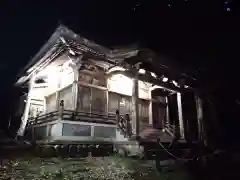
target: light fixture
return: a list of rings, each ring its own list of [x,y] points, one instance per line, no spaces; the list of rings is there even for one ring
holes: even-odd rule
[[[155,73],[151,72],[151,76],[154,76],[152,77],[157,78],[157,75]]]
[[[171,82],[176,86],[178,86],[178,83],[174,80]]]
[[[69,49],[69,53],[74,56],[77,54],[71,49]]]
[[[146,72],[146,70],[144,69],[139,69],[139,73],[141,74],[145,74]]]
[[[168,80],[168,78],[167,77],[163,77],[162,81],[165,82],[169,81]]]

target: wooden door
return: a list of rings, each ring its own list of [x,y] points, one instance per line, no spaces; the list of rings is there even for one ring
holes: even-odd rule
[[[155,102],[154,101],[152,105],[153,121],[153,127],[156,128],[160,129],[164,128],[164,124],[166,116],[166,107],[164,107],[161,103]]]

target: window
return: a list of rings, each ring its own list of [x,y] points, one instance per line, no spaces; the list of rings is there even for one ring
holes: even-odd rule
[[[56,93],[53,93],[53,94],[47,97],[46,98],[46,113],[54,111],[57,109],[56,104],[56,100],[57,102],[56,97]]]
[[[42,100],[35,100],[31,99],[30,101],[29,114],[28,116],[31,117],[35,117],[43,113],[44,109],[43,102]]]
[[[88,87],[83,86],[79,85],[78,88],[77,106],[77,111],[90,112],[90,108],[91,94],[91,89]]]
[[[106,113],[106,108],[107,102],[106,95],[106,91],[95,88],[91,88],[91,97],[92,95],[91,102],[91,111],[94,112],[99,113],[101,114]]]

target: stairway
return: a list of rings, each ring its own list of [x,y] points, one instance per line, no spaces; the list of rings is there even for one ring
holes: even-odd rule
[[[126,122],[128,122],[125,118],[117,114],[119,118],[117,123],[118,127],[116,134],[116,141],[114,145],[116,150],[120,153],[124,155],[131,155],[144,157],[148,159],[156,159],[156,156],[161,159],[171,159],[175,157],[173,156],[180,156],[186,152],[183,151],[189,150],[186,141],[182,140],[179,140],[175,142],[173,147],[171,142],[174,142],[174,136],[163,130],[153,128],[153,127],[149,126],[145,126],[145,127],[141,129],[140,135],[140,139],[136,139],[136,137],[131,136],[130,138],[127,129]]]
[[[159,129],[157,129],[153,128],[149,126],[145,128],[140,132],[140,137],[145,141],[151,141],[156,142],[160,137],[161,141],[162,142],[172,142],[173,138],[174,137],[168,134],[168,133],[163,131]]]
[[[117,129],[116,134],[116,141],[114,143],[114,147],[117,152],[122,155],[127,156],[141,156],[143,152],[143,147],[139,145],[139,142],[135,139],[137,138],[130,137],[132,138],[125,137],[125,133],[120,129]]]

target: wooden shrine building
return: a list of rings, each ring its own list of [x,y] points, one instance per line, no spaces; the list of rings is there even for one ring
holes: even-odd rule
[[[131,138],[140,138],[150,141],[154,141],[160,137],[161,141],[167,141],[171,142],[175,136],[179,136],[179,139],[188,139],[197,140],[202,138],[202,133],[203,129],[202,122],[201,99],[197,96],[196,91],[191,83],[196,80],[178,72],[173,68],[166,66],[157,55],[148,50],[134,49],[109,49],[96,44],[82,37],[65,27],[60,26],[36,55],[22,71],[15,85],[18,86],[29,86],[25,100],[21,126],[19,133],[20,136],[25,136],[39,143],[96,142],[127,142]]]

